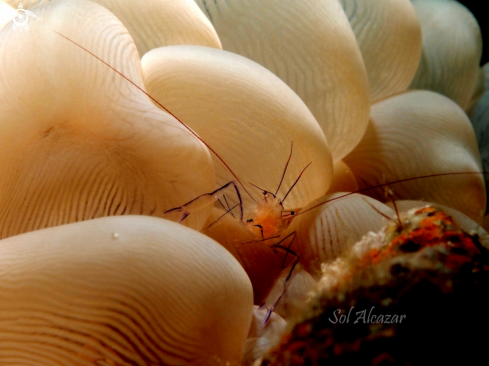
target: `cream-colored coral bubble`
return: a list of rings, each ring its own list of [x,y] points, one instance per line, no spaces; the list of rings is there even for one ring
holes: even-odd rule
[[[237,261],[216,242],[195,231],[167,220],[142,216],[105,217],[103,218],[31,232],[0,241],[0,334],[1,341],[0,364],[73,365],[226,365],[239,366],[253,310],[251,285],[247,276]]]
[[[302,209],[298,216],[294,219],[288,229],[289,233],[296,232],[296,239],[291,247],[300,257],[300,262],[307,271],[316,279],[321,276],[321,264],[333,260],[346,251],[370,231],[377,231],[385,224],[386,216],[395,220],[395,215],[393,211],[382,203],[371,198],[360,194],[335,193],[320,198],[310,203]]]
[[[94,0],[114,13],[127,28],[133,38],[141,57],[150,50],[159,47],[173,45],[199,45],[208,47],[221,48],[221,43],[212,25],[193,0],[133,0],[129,1],[107,0]]]
[[[315,116],[328,140],[335,162],[342,159],[357,144],[364,132],[367,124],[370,105],[369,86],[365,68],[360,51],[346,15],[337,0],[310,0],[306,1],[288,0],[252,0],[248,1],[230,0],[223,2],[215,2],[196,0],[199,6],[212,22],[218,34],[224,49],[239,54],[255,61],[274,73],[296,92]]]
[[[425,200],[443,204],[463,212],[479,223],[485,211],[486,195],[483,177],[481,173],[481,162],[473,128],[465,113],[456,103],[444,96],[430,91],[410,91],[377,103],[373,106],[370,124],[364,137],[360,143],[345,161],[354,172],[361,189],[401,180],[405,181],[390,185],[397,199]],[[383,188],[364,192],[380,200],[386,200]]]
[[[344,161],[339,161],[334,164],[334,172],[333,176],[332,183],[328,190],[328,194],[339,192],[354,192],[358,190],[358,184],[355,177],[353,172]]]
[[[421,55],[422,43],[421,26],[412,4],[409,0],[339,0],[349,20],[361,51],[369,79],[371,99],[374,102],[406,90],[409,86],[416,72]]]
[[[146,95],[97,59],[65,38],[61,34],[76,42],[100,57],[124,74],[137,85],[144,89],[138,52],[129,34],[117,18],[106,9],[90,1],[72,0],[53,2],[34,8],[39,20],[31,22],[29,32],[14,32],[9,26],[0,30],[0,110],[0,171],[0,238],[38,229],[105,216],[135,214],[162,216],[165,211],[215,188],[215,175],[209,152],[203,145],[171,116],[157,108]],[[210,211],[210,206],[205,212],[196,213],[185,222],[198,230],[203,225]]]
[[[421,59],[418,69],[410,87],[412,89],[426,89],[436,91],[449,97],[461,106],[464,110],[470,106],[470,101],[477,84],[479,73],[479,65],[482,53],[482,38],[480,29],[476,20],[469,10],[457,1],[433,0],[412,0],[413,5],[420,20],[423,37],[423,50]]]
[[[7,4],[1,1],[0,2],[0,29],[5,25],[12,20],[12,19],[16,14],[16,12],[14,8]]]

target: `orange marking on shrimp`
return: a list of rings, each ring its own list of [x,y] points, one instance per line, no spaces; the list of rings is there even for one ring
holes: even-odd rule
[[[282,218],[283,207],[280,200],[275,197],[267,197],[262,200],[257,202],[257,206],[254,212],[250,216],[250,218],[247,222],[247,227],[256,234],[262,233],[263,238],[267,238],[279,235],[287,228],[287,221]],[[262,228],[258,232],[258,224]]]

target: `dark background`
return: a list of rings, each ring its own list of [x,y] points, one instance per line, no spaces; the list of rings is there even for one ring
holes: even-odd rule
[[[468,1],[458,0],[458,1],[470,10],[477,20],[481,29],[482,33],[483,41],[483,53],[481,63],[482,66],[489,61],[489,37],[487,34],[489,31],[488,26],[489,10],[489,1],[485,0]],[[487,47],[485,46],[487,43]]]

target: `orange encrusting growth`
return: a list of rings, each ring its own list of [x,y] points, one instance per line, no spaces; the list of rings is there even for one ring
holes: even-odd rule
[[[396,231],[391,233],[392,236],[387,246],[382,248],[372,248],[360,261],[365,265],[374,265],[379,263],[388,258],[407,252],[414,252],[424,247],[429,247],[439,245],[445,245],[451,247],[458,247],[463,249],[464,256],[454,254],[450,257],[447,265],[452,269],[457,268],[476,254],[480,254],[471,237],[471,236],[459,229],[452,218],[442,211],[430,206],[417,209],[410,218],[413,221],[419,218],[418,222],[413,222],[407,221],[406,226],[413,224],[413,227],[405,229],[400,225]],[[403,229],[399,236],[397,230]]]

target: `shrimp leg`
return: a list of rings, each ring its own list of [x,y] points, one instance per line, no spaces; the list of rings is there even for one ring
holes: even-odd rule
[[[264,325],[269,319],[278,303],[283,296],[286,290],[287,285],[296,266],[300,260],[300,256],[296,253],[290,249],[291,246],[296,236],[296,232],[292,232],[292,233],[288,235],[282,240],[277,244],[269,246],[270,248],[284,252],[288,255],[295,257],[291,266],[291,268],[287,276],[284,281],[283,287],[271,306],[266,306],[266,302],[260,306],[260,309],[266,307],[267,313],[263,322]],[[290,238],[290,244],[287,246],[282,245],[283,242]],[[282,264],[283,265],[285,261],[285,257]]]
[[[240,208],[240,218],[243,222],[243,208],[241,195],[239,190],[235,181],[232,181],[219,188],[212,192],[203,194],[195,198],[181,206],[173,208],[164,212],[163,217],[171,219],[175,213],[179,215],[178,222],[180,223],[186,219],[190,214],[199,210],[209,205],[213,204],[230,189],[234,188],[239,201],[239,203],[228,211],[229,212],[237,206],[241,207]]]

